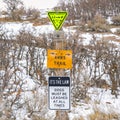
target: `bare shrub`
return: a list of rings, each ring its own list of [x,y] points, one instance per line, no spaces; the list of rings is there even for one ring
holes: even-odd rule
[[[71,87],[71,91],[72,95],[71,93],[72,101],[74,103],[81,101],[79,100],[85,99],[88,88],[87,84],[89,80],[89,76],[88,78],[87,74],[85,74],[85,64],[84,64],[86,59],[87,59],[88,56],[87,49],[85,49],[83,44],[82,43],[82,38],[80,38],[78,33],[80,32],[78,31],[77,30],[76,34],[69,36],[71,38],[67,38],[69,39],[67,47],[67,49],[72,49],[73,53],[73,67],[70,72],[69,74],[70,74],[72,81]]]
[[[21,21],[22,20],[22,16],[25,14],[25,10],[24,7],[20,7],[22,8],[16,9],[16,10],[12,12],[13,20],[17,21]]]
[[[103,37],[101,40],[97,40],[97,39],[93,34],[91,41],[90,40],[90,45],[86,46],[82,45],[82,42],[80,44],[81,39],[79,36],[75,36],[74,34],[73,38],[70,35],[71,39],[75,39],[74,40],[74,42],[72,41],[70,45],[73,51],[73,55],[75,52],[75,56],[73,56],[73,68],[71,71],[71,78],[76,81],[74,81],[72,82],[74,91],[77,91],[72,95],[78,96],[76,97],[80,99],[78,101],[80,100],[81,92],[79,91],[86,90],[83,92],[85,96],[86,95],[87,89],[87,87],[92,86],[102,87],[106,89],[110,89],[111,87],[111,93],[115,95],[117,98],[118,92],[117,94],[119,83],[120,83],[119,66],[119,57],[120,51],[115,49],[119,47],[115,45],[116,44],[109,42],[111,41],[106,40],[105,41]],[[81,88],[85,86],[82,84],[87,84],[88,86],[84,88]],[[84,77],[83,71],[85,71],[86,69],[85,75]],[[107,78],[103,78],[106,76],[107,76]],[[78,44],[78,40],[80,40],[79,42]],[[77,32],[76,33],[77,35]],[[104,79],[106,80],[103,80]]]
[[[105,20],[101,15],[96,15],[93,20],[87,22],[89,23],[87,24],[85,29],[87,30],[85,31],[89,31],[102,32],[108,32],[109,30],[109,29]]]
[[[54,120],[60,120],[62,118],[62,120],[69,120],[67,113],[68,112],[58,111],[56,112],[56,116]],[[65,117],[62,117],[63,115]]]
[[[120,25],[120,16],[119,15],[117,16],[112,17],[112,21],[114,25]]]
[[[45,118],[45,114],[48,112],[46,108],[47,106],[46,107],[47,102],[47,98],[46,93],[44,94],[40,93],[38,88],[36,91],[35,89],[33,93],[31,90],[31,93],[30,93],[32,97],[30,98],[26,96],[25,101],[26,105],[25,106],[28,114],[29,115],[27,116],[33,120],[47,120]],[[44,88],[43,89],[44,91]]]
[[[17,42],[19,43],[18,58],[18,59],[23,60],[23,58],[26,62],[26,66],[24,66],[26,70],[26,73],[30,76],[36,80],[37,80],[36,82],[40,83],[38,84],[46,85],[47,83],[46,84],[46,79],[45,75],[47,71],[45,67],[44,68],[45,61],[45,57],[46,53],[45,51],[47,48],[47,44],[46,37],[45,39],[43,34],[42,37],[36,37],[29,32],[27,32],[23,30],[24,31],[21,31],[19,35],[17,37]],[[24,54],[24,58],[23,56]]]
[[[81,120],[85,120],[83,116],[79,116],[81,117],[74,117],[73,120],[79,120],[77,119]]]
[[[105,1],[101,0],[86,0],[88,1],[82,0],[72,0],[68,2],[64,1],[60,1],[59,5],[59,9],[66,10],[69,12],[68,20],[70,25],[70,20],[73,23],[75,19],[82,21],[86,23],[88,20],[92,20],[96,14],[100,14],[106,18],[109,16],[118,15],[120,12],[120,6],[119,8],[120,1],[118,0],[103,0]]]
[[[115,34],[120,35],[120,29],[117,29],[115,33]]]
[[[41,116],[41,117],[37,115],[33,115],[32,118],[32,120],[48,120],[46,119],[45,118]]]
[[[46,73],[47,71],[45,67],[44,66],[45,60],[45,56],[46,52],[45,51],[47,43],[46,42],[46,37],[45,39],[43,34],[42,37],[38,38],[37,38],[34,36],[29,32],[21,31],[21,34],[15,37],[18,39],[10,41],[8,39],[7,41],[6,33],[2,32],[5,31],[1,29],[3,29],[1,25],[0,40],[0,84],[1,82],[0,87],[1,93],[0,98],[5,102],[4,107],[4,111],[8,111],[9,109],[9,112],[0,113],[2,114],[2,119],[5,115],[5,120],[9,119],[9,120],[15,119],[15,113],[12,112],[16,111],[13,109],[17,109],[18,110],[25,106],[26,103],[24,103],[23,95],[22,94],[27,91],[25,91],[25,87],[23,86],[27,85],[27,82],[26,82],[28,78],[33,78],[32,80],[36,85],[41,86],[47,85],[46,78]],[[39,46],[42,46],[42,48],[39,48],[37,44],[39,42]],[[35,109],[33,108],[32,107],[30,113],[33,109],[35,112]],[[31,106],[33,107],[36,105]],[[43,37],[44,39],[44,40],[42,39]],[[37,104],[36,107],[38,107]],[[37,43],[36,45],[35,42]],[[41,101],[40,104],[41,106]]]
[[[80,101],[85,99],[87,96],[88,87],[90,87],[86,84],[84,85],[80,83],[78,83],[80,84],[76,83],[76,86],[73,86],[72,91],[72,100],[73,104],[76,104],[76,102],[80,102]]]
[[[13,0],[15,1],[11,0],[3,0],[6,5],[9,17],[13,19],[11,20],[17,20],[15,19],[19,20],[19,14],[18,16],[16,12],[19,10],[19,9],[22,5],[23,7],[23,4],[21,0]],[[16,17],[17,15],[17,19]],[[20,13],[20,12],[19,11],[19,13]]]
[[[26,10],[27,19],[30,20],[34,20],[39,18],[40,16],[40,11],[39,10],[34,8],[35,9],[29,8],[30,9]]]

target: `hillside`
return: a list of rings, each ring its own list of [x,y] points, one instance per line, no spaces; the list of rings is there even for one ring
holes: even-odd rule
[[[1,15],[0,20],[0,94],[0,120],[57,120],[57,117],[60,116],[60,120],[114,120],[120,120],[120,52],[120,21],[119,16],[111,16],[105,17],[99,14],[95,15],[91,20],[83,21],[77,17],[68,16],[68,18],[63,25],[62,30],[56,32],[53,26],[50,22],[48,18],[46,18],[47,14],[44,10],[39,13],[37,9],[32,9],[37,13],[37,17],[33,16],[36,14],[28,13],[33,10],[24,10],[27,11],[16,19],[14,16],[15,14],[11,17],[7,14]],[[49,104],[50,100],[49,95],[49,77],[57,76],[56,74],[62,77],[69,77],[71,85],[70,86],[70,110],[51,110],[49,108]],[[47,68],[48,49],[57,49],[58,44],[65,50],[72,50],[72,69],[51,69]],[[62,37],[62,42],[56,40],[56,36],[59,39]],[[60,37],[55,35],[60,32]],[[58,114],[61,111],[61,115]],[[69,12],[71,16],[70,10]]]

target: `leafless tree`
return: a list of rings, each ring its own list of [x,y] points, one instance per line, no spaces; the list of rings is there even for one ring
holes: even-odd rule
[[[60,9],[65,10],[69,12],[68,20],[70,21],[71,20],[73,21],[77,19],[77,20],[81,20],[83,22],[87,22],[89,20],[93,19],[95,15],[100,14],[105,17],[117,15],[120,13],[120,6],[119,2],[120,2],[119,0],[86,0],[88,1],[84,0],[72,0],[68,2],[62,1],[60,1],[59,6]]]
[[[16,20],[15,15],[16,11],[22,6],[23,6],[23,2],[20,0],[3,0],[6,5],[7,11],[8,12],[10,17],[14,20]]]
[[[27,19],[32,20],[38,19],[40,16],[40,11],[39,10],[34,8],[35,9],[32,8],[28,8],[30,9],[26,10],[26,13]]]

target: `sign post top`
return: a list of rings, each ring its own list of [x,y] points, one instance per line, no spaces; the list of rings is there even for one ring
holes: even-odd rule
[[[69,14],[65,11],[49,11],[48,14],[48,16],[53,25],[55,29],[56,30],[60,30],[60,28],[61,28],[63,23],[64,23],[65,20],[68,15]]]

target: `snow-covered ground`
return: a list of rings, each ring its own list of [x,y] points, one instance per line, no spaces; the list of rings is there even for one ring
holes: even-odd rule
[[[14,35],[12,36],[17,35],[18,35],[21,30],[29,31],[30,33],[36,35],[36,37],[40,35],[38,34],[45,34],[43,33],[47,34],[52,33],[54,32],[54,28],[52,24],[51,23],[47,25],[35,26],[32,25],[34,24],[27,22],[22,23],[18,22],[13,23],[15,22],[9,22],[7,23],[3,23],[2,26],[2,31],[6,31],[6,35],[7,35],[9,39],[9,36]],[[68,28],[67,29],[65,28],[63,28],[66,34],[67,33],[73,33],[76,31]]]
[[[34,27],[32,23],[27,22],[25,23],[26,22],[22,23],[18,22],[19,23],[13,23],[10,22],[6,23],[2,25],[3,31],[6,30],[8,31],[7,35],[9,36],[11,32],[11,34],[14,33],[15,35],[20,33],[18,32],[22,30],[28,31],[32,33],[34,32],[34,34],[38,36],[39,34],[48,33],[52,33],[54,31],[54,27],[51,25],[46,25],[38,26]]]
[[[113,96],[111,95],[110,90],[105,91],[107,90],[104,89],[96,88],[90,88],[88,92],[89,95],[91,100],[90,100],[87,102],[86,103],[81,101],[76,107],[72,107],[71,112],[70,114],[69,112],[70,120],[73,120],[73,118],[76,118],[77,120],[81,117],[79,116],[84,116],[82,117],[86,120],[90,120],[87,118],[89,118],[88,116],[93,113],[96,111],[94,110],[100,110],[101,112],[109,114],[116,113],[119,115],[119,119],[118,120],[120,119],[120,108],[117,106],[120,106],[120,97],[119,95],[117,99]]]
[[[94,113],[96,109],[106,113],[116,113],[120,116],[120,97],[118,94],[118,98],[115,98],[115,96],[111,95],[110,91],[108,88],[107,90],[98,88],[89,88],[87,95],[89,99],[87,100],[86,101],[86,102],[81,100],[78,104],[72,105],[71,103],[71,109],[68,113],[69,117],[70,120],[79,120],[81,115],[82,117],[83,115],[84,120],[89,120],[88,116],[93,113]],[[29,101],[28,106],[32,106],[34,110],[35,108],[37,111],[37,107],[41,107],[41,114],[45,114],[45,118],[49,120],[53,120],[55,116],[55,111],[53,110],[49,110],[47,104],[47,98],[48,90],[47,86],[45,87],[36,86],[33,79],[29,76],[25,74],[24,66],[26,65],[25,61],[23,60],[24,61],[19,61],[20,65],[19,67],[21,71],[16,72],[21,80],[23,80],[24,84],[22,89],[27,92],[22,92],[21,90],[21,103],[23,102]],[[51,25],[44,25],[35,27],[31,24],[33,23],[9,23],[11,22],[3,24],[3,30],[8,31],[7,33],[8,37],[12,34],[16,35],[20,33],[18,32],[23,29],[32,33],[37,36],[40,34],[46,33],[46,34],[55,32],[54,31],[54,27],[50,24]],[[27,108],[20,108],[22,109],[12,111],[17,118],[16,120],[33,120],[28,117],[30,115],[26,114],[29,112],[25,109]],[[93,36],[89,33],[81,33],[80,36],[81,38],[82,36],[84,45],[89,45],[91,40]],[[118,39],[120,39],[120,36],[115,35],[113,34],[116,29],[113,29],[111,30],[113,33],[106,34],[108,33],[102,34],[97,34],[99,33],[94,34],[98,41],[101,37],[102,38],[113,36],[117,38]],[[73,30],[68,27],[69,28],[63,28],[66,34],[69,33],[75,33],[76,30]],[[38,99],[36,99],[40,101],[31,100],[34,98],[34,95],[38,96]],[[4,72],[0,70],[0,74],[4,74]],[[17,94],[15,93],[11,95],[13,96]],[[116,42],[118,46],[120,43]],[[120,120],[120,117],[119,118],[118,120]]]

